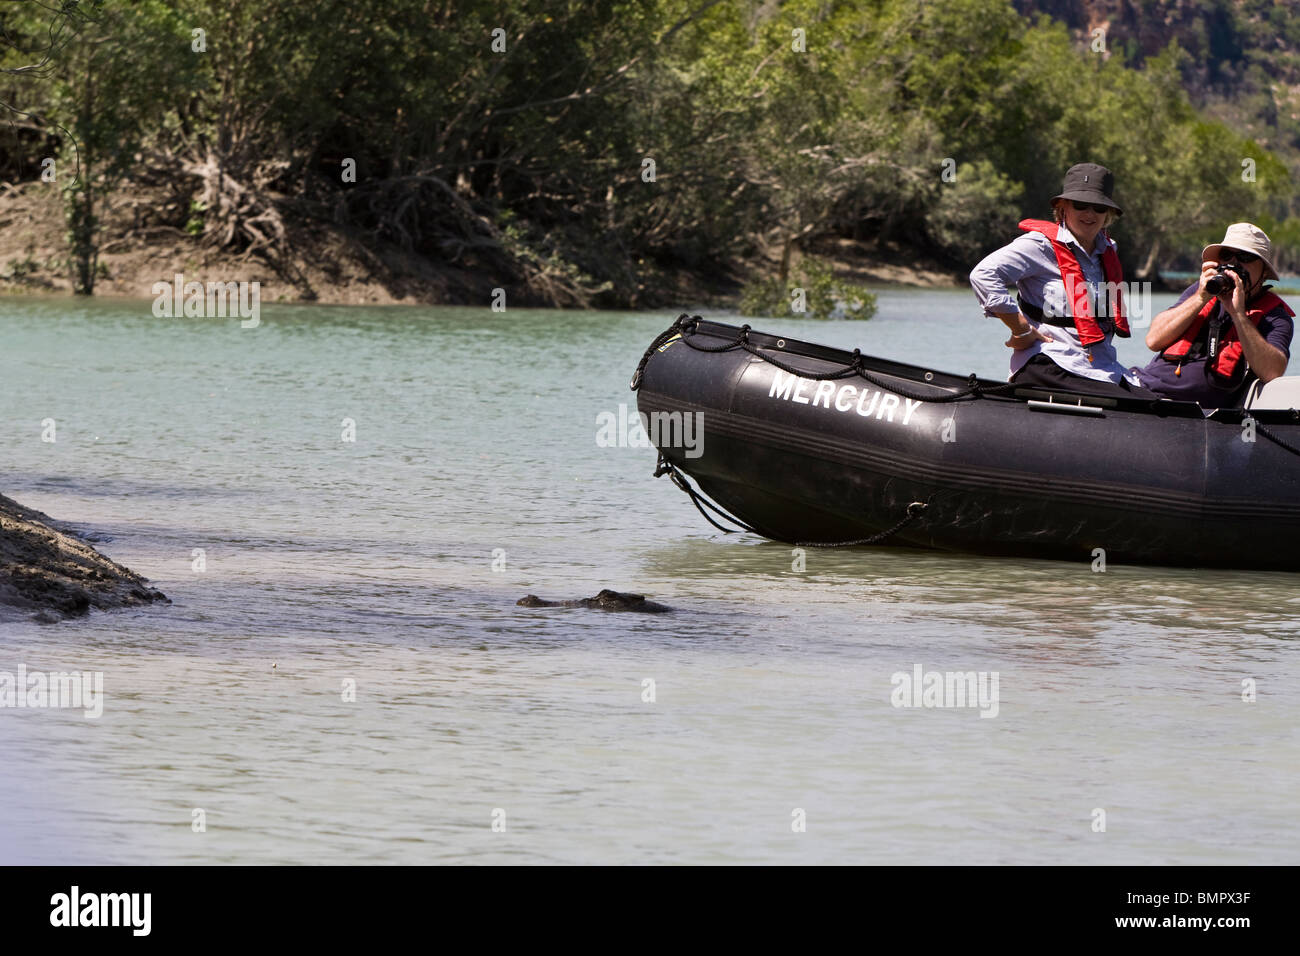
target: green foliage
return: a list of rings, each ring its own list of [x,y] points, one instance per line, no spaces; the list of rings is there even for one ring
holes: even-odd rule
[[[739,303],[740,314],[748,316],[831,318],[836,317],[866,320],[876,314],[877,298],[862,285],[835,279],[830,264],[812,257],[804,257],[787,281],[769,277],[754,280],[744,286]]]
[[[8,281],[21,281],[25,279],[38,269],[38,264],[29,251],[20,258],[13,258],[8,261],[6,273],[0,274],[0,277]]]
[[[200,236],[204,230],[204,214],[206,210],[206,203],[199,200],[191,200],[189,207],[189,215],[183,231],[193,236]]]
[[[963,268],[1014,236],[1019,217],[1043,217],[1068,165],[1089,159],[1112,167],[1125,214],[1115,230],[1129,268],[1179,257],[1230,221],[1273,216],[1284,261],[1300,251],[1288,222],[1300,218],[1285,162],[1244,133],[1193,109],[1182,84],[1226,42],[1252,74],[1252,112],[1281,102],[1262,86],[1270,35],[1300,49],[1300,26],[1264,0],[1201,0],[1215,24],[1166,49],[1115,42],[1109,60],[1092,53],[1057,22],[1022,18],[1008,0],[798,0],[709,4],[701,0],[192,0],[106,0],[39,77],[9,97],[70,134],[59,162],[78,270],[93,285],[102,195],[142,171],[167,181],[181,201],[173,225],[210,243],[288,260],[288,218],[344,225],[364,238],[521,290],[511,301],[617,305],[658,304],[663,275],[735,273],[738,262],[801,260],[807,290],[827,286],[806,254],[823,240],[849,237],[899,245]],[[38,49],[48,9],[33,4],[6,20],[12,67]],[[788,277],[751,285],[747,311],[788,311]],[[1300,138],[1299,105],[1276,128]],[[1241,180],[1243,158],[1256,161],[1256,182]],[[206,50],[193,50],[194,29],[205,30]],[[355,182],[339,175],[346,160],[355,164]],[[74,185],[62,177],[79,163],[83,174]],[[1146,6],[1168,13],[1172,0],[1151,0]],[[949,159],[957,178],[941,177]]]
[[[927,226],[934,243],[957,258],[980,237],[1001,235],[1010,223],[1017,222],[1018,204],[1024,190],[1022,185],[997,171],[989,160],[981,159],[955,170],[952,182],[941,186],[927,216]]]
[[[1116,51],[1115,36],[1122,36],[1128,73],[1149,79],[1150,109],[1156,113],[1151,128],[1170,137],[1146,145],[1171,180],[1187,187],[1182,197],[1160,183],[1150,209],[1181,223],[1189,216],[1195,221],[1153,237],[1130,215],[1121,230],[1127,246],[1147,249],[1160,242],[1181,269],[1195,266],[1196,237],[1219,232],[1233,220],[1277,221],[1300,216],[1300,194],[1291,183],[1300,172],[1300,21],[1294,3],[1275,0],[1145,0],[1120,14],[1111,31],[1112,54]],[[1067,4],[1014,0],[1022,13],[1047,7],[1084,36],[1099,3]],[[1300,247],[1293,239],[1273,237],[1282,269],[1300,270]],[[1248,157],[1258,160],[1256,183],[1242,185],[1241,162]],[[1167,117],[1160,114],[1172,104],[1175,113]]]
[[[98,249],[101,221],[97,211],[105,194],[115,189],[134,168],[139,151],[169,110],[184,96],[190,75],[180,38],[181,25],[170,5],[159,0],[87,4],[85,12],[75,5],[24,4],[5,20],[10,46],[5,52],[2,65],[12,68],[38,57],[49,64],[39,75],[43,81],[23,93],[27,110],[42,116],[61,133],[61,146],[55,166],[64,203],[75,291],[90,294],[98,274]]]

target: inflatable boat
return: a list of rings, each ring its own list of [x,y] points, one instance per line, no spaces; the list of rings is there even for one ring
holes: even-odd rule
[[[951,551],[1088,561],[1300,571],[1300,378],[1284,378],[1252,389],[1246,407],[1205,413],[1196,403],[1105,398],[1034,389],[905,364],[683,315],[649,346],[632,380],[641,420],[660,456],[656,475],[668,474],[710,520],[729,531],[726,522],[776,541],[812,546],[886,544]]]

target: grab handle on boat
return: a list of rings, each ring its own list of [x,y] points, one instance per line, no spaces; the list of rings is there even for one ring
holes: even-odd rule
[[[1081,399],[1076,405],[1063,402],[1058,402],[1050,398],[1048,401],[1036,400],[1029,400],[1027,404],[1032,409],[1044,411],[1097,416],[1104,416],[1104,408],[1088,405],[1083,405]]]

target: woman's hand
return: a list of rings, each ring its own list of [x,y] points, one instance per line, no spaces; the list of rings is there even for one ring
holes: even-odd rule
[[[1013,333],[1004,345],[1018,351],[1028,348],[1039,342],[1050,342],[1055,341],[1052,337],[1031,326],[1027,326],[1020,334]]]

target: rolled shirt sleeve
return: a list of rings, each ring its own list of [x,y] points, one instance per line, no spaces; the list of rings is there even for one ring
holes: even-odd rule
[[[991,253],[978,263],[970,274],[969,281],[986,316],[1019,312],[1019,307],[1015,295],[1008,291],[1008,286],[1014,286],[1027,275],[1040,271],[1042,254],[1039,240],[1032,235],[1021,235],[1010,243]]]
[[[1041,234],[1028,232],[985,257],[970,274],[970,283],[986,316],[1019,312],[1017,297],[1053,316],[1068,316],[1071,312],[1052,241]],[[1137,385],[1137,377],[1120,364],[1113,343],[1113,327],[1109,319],[1098,316],[1098,323],[1106,334],[1103,341],[1084,348],[1073,325],[1053,325],[1048,341],[1036,341],[1027,348],[1012,351],[1008,370],[1013,375],[1037,354],[1044,354],[1067,372],[1087,378],[1117,383],[1123,379]],[[1090,253],[1084,253],[1062,226],[1058,236],[1075,254],[1094,302],[1105,276],[1100,255],[1114,244],[1107,238]],[[1041,325],[1030,318],[1031,328]]]
[[[1259,327],[1267,342],[1280,350],[1289,359],[1294,327],[1294,321],[1283,308],[1279,307],[1262,318]]]

